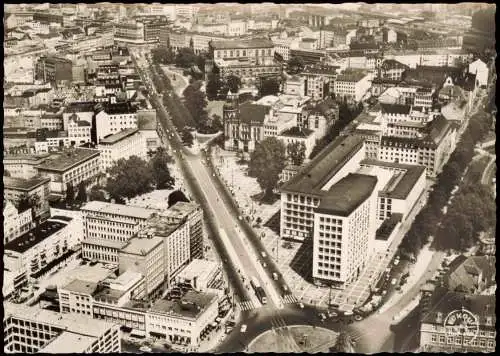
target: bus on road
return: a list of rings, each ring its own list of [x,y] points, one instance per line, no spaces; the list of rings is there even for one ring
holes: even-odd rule
[[[261,286],[257,279],[254,277],[252,277],[250,282],[254,290],[256,295],[261,303],[263,304],[267,304],[267,298],[264,290]]]

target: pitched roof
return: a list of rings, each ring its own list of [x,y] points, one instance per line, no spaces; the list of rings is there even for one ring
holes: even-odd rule
[[[391,69],[407,69],[410,67],[396,60],[392,59],[387,59],[383,61],[382,65],[382,69],[390,70]]]
[[[315,210],[315,212],[330,214],[347,217],[359,206],[370,197],[376,185],[378,180],[376,176],[367,175],[354,173],[350,173],[345,177],[340,180],[330,188],[328,192],[321,200],[320,204]]]

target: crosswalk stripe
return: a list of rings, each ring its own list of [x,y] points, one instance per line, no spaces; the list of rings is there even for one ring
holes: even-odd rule
[[[297,297],[293,295],[286,295],[282,297],[281,296],[281,300],[283,304],[290,304],[297,303],[298,301]]]

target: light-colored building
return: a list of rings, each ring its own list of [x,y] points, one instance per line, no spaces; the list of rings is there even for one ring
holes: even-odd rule
[[[336,97],[342,98],[346,98],[352,101],[359,102],[367,92],[371,86],[372,75],[368,73],[362,71],[350,70],[346,70],[343,74],[338,75],[335,81],[334,88],[334,92]]]
[[[9,200],[5,200],[3,211],[4,223],[3,232],[4,230],[4,236],[3,238],[4,244],[20,236],[30,230],[33,226],[32,213],[30,209],[23,211],[19,211]]]
[[[334,184],[348,174],[354,172],[365,157],[365,150],[363,138],[343,136],[334,141],[317,156],[303,169],[281,187],[281,210],[280,237],[303,241],[312,238],[314,222],[314,209],[319,206],[321,198],[330,188]]]
[[[403,72],[410,67],[393,59],[385,59],[380,66],[379,75],[380,78],[392,80],[401,80]]]
[[[56,154],[51,155],[51,159],[43,162],[35,167],[41,176],[50,178],[50,193],[62,195],[66,192],[67,184],[71,184],[76,188],[81,181],[92,182],[96,180],[100,173],[100,153],[98,150],[81,148],[68,149]]]
[[[121,352],[120,334],[119,325],[101,320],[94,320],[83,318],[77,315],[64,315],[48,310],[5,302],[4,307],[4,353],[35,353],[40,352],[49,354],[58,353],[104,353]]]
[[[115,134],[125,129],[138,127],[137,120],[137,110],[128,102],[124,103],[108,104],[103,106],[96,116],[96,132],[98,144],[101,139],[111,134]]]
[[[9,200],[17,207],[22,197],[25,197],[36,200],[36,204],[33,208],[33,213],[36,220],[47,218],[49,211],[49,207],[48,202],[50,179],[43,177],[35,177],[27,179],[8,177],[4,176],[3,179],[4,189],[3,196],[5,201]]]
[[[101,170],[104,172],[113,165],[113,163],[120,159],[127,159],[131,156],[136,156],[145,159],[147,154],[145,137],[141,133],[138,128],[128,128],[130,129],[125,129],[117,133],[106,136],[99,141],[98,149],[101,153],[100,159],[101,165]]]
[[[220,70],[220,74],[223,78],[233,74],[240,77],[243,83],[254,81],[257,77],[279,75],[282,69],[281,64],[276,61],[274,55],[275,51],[273,42],[266,39],[253,39],[243,41],[239,40],[227,41],[214,41],[210,43],[210,52],[214,65]]]
[[[39,226],[39,232],[33,231],[29,231],[5,244],[5,252],[4,260],[7,259],[17,260],[17,270],[10,269],[14,274],[15,280],[24,281],[31,279],[37,279],[54,267],[53,261],[63,261],[74,254],[74,249],[80,243],[81,237],[68,225],[72,219],[68,218],[64,221],[57,219],[54,220],[50,219]]]
[[[193,289],[200,292],[205,292],[210,289],[220,289],[220,287],[224,285],[223,273],[221,264],[217,262],[199,259],[193,259],[176,277],[176,284],[188,285]]]
[[[444,288],[437,287],[432,296],[424,299],[426,304],[424,316],[420,324],[420,350],[424,352],[494,352],[496,348],[496,316],[495,311],[496,301],[494,295],[473,295],[464,293],[448,291]],[[467,314],[463,316],[471,321],[470,331],[460,332],[462,331],[450,332],[452,325],[457,329],[456,319],[463,314]],[[453,314],[455,318],[455,323],[451,319]]]
[[[376,196],[377,176],[350,173],[330,187],[321,200],[318,207],[314,209],[313,255],[312,275],[315,280],[327,281],[337,287],[341,287],[356,280],[364,268],[370,253],[370,247],[375,237],[375,226],[373,212],[376,205]]]
[[[118,263],[118,254],[121,248],[125,246],[129,240],[145,227],[147,221],[157,210],[96,201],[91,201],[81,208],[82,214],[84,239],[82,243],[82,257],[91,260],[93,259],[107,263]]]
[[[476,76],[476,80],[479,86],[487,85],[488,83],[489,71],[488,65],[483,62],[479,59],[477,59],[477,60],[469,64],[469,73],[477,75]]]
[[[4,170],[9,172],[11,177],[26,179],[30,179],[36,176],[39,173],[35,167],[45,161],[51,154],[43,154],[37,155],[33,154],[11,155],[5,154],[3,160]]]
[[[317,141],[316,136],[314,131],[307,128],[301,128],[296,126],[280,133],[277,137],[287,148],[289,144],[298,143],[303,144],[305,148],[305,154],[306,162],[310,155]]]

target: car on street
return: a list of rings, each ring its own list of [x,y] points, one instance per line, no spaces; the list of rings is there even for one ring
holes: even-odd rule
[[[272,273],[273,278],[275,281],[278,280],[278,274],[275,272]]]
[[[324,313],[321,313],[318,315],[321,321],[327,320],[325,319],[327,318],[326,315]]]
[[[262,266],[265,268],[267,265],[264,261],[261,261]]]
[[[328,317],[332,318],[333,317],[337,317],[338,315],[338,313],[334,311],[328,311]]]
[[[396,285],[397,281],[396,277],[395,279],[394,277],[391,281],[391,285]]]
[[[263,251],[262,250],[261,255],[264,259],[265,258],[267,257],[267,254]]]
[[[304,308],[304,304],[303,303],[299,303],[299,306],[302,310]]]
[[[242,333],[245,333],[247,329],[247,325],[245,324],[243,324],[240,329],[241,334]]]
[[[152,349],[148,346],[144,346],[146,345],[142,346],[139,349],[140,351],[145,352],[151,353],[152,351]]]

